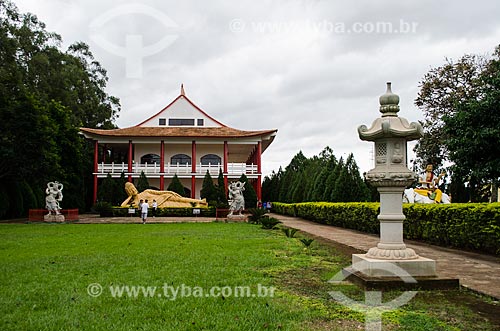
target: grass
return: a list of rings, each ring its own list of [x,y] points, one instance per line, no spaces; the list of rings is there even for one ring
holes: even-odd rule
[[[257,225],[234,223],[182,223],[178,224],[64,224],[60,225],[40,224],[0,224],[0,330],[355,330],[364,329],[364,316],[332,300],[327,291],[340,290],[356,300],[363,300],[365,293],[351,285],[334,286],[327,281],[349,263],[350,257],[338,253],[332,248],[315,241],[308,250],[297,238],[288,238],[280,231],[263,230]],[[383,315],[383,330],[494,330],[499,327],[473,309],[480,305],[493,309],[499,309],[495,304],[466,292],[453,291],[449,292],[421,292],[408,305]],[[252,294],[257,294],[258,286],[275,287],[275,296],[234,297],[230,295],[178,297],[174,300],[163,295],[163,285],[198,287],[205,291],[213,287],[226,287],[249,286]],[[157,286],[154,296],[112,297],[109,286]],[[99,297],[88,295],[87,286],[98,282],[104,290]],[[384,293],[384,298],[398,296],[397,292]]]

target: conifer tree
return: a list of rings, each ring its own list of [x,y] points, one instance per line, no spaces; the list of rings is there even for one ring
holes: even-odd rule
[[[150,188],[150,186],[147,178],[143,171],[141,171],[141,173],[137,183],[137,185],[136,187],[139,192],[143,192],[145,190]]]
[[[115,204],[115,200],[116,184],[112,177],[110,173],[109,172],[102,182],[99,188],[98,193],[98,200],[101,201],[107,202],[111,204]]]
[[[334,169],[330,174],[327,180],[324,198],[324,201],[337,202],[341,201],[341,197],[340,196],[341,192],[337,189],[336,188],[337,180],[341,174],[342,170],[344,167],[344,162],[342,156],[339,161],[336,165]]]
[[[243,173],[239,179],[240,182],[245,183],[244,189],[245,187],[244,193],[245,207],[246,209],[251,208],[255,208],[257,205],[257,196],[255,190],[244,173]]]
[[[167,188],[167,190],[175,192],[181,195],[181,196],[185,196],[185,189],[178,177],[177,174],[175,174],[171,182]]]
[[[226,192],[224,180],[224,176],[222,170],[223,169],[219,169],[218,181],[217,186],[217,197],[218,206],[221,208],[227,208],[228,204]]]
[[[348,168],[345,164],[340,170],[339,176],[335,179],[335,185],[332,192],[332,199],[336,202],[348,202],[352,201],[352,184],[350,176],[348,172]]]
[[[212,178],[208,170],[207,171],[205,175],[200,193],[201,198],[206,200],[210,205],[216,205],[217,203],[217,190],[215,186]]]
[[[346,160],[346,165],[350,179],[351,185],[351,202],[360,201],[370,201],[370,194],[369,189],[366,185],[364,181],[360,176],[359,169],[354,158],[352,152],[348,157],[347,162]]]
[[[127,194],[125,190],[125,183],[128,182],[124,172],[122,172],[119,179],[118,178],[117,184],[115,187],[115,195],[116,199],[115,201],[115,205],[122,205],[120,204],[128,198]]]

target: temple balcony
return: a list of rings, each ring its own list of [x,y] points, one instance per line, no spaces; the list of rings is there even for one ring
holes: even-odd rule
[[[219,169],[223,169],[223,165],[219,164],[212,165],[210,164],[206,165],[200,163],[196,164],[196,172],[193,174],[191,164],[176,164],[164,163],[164,173],[160,172],[160,164],[154,163],[150,164],[146,163],[141,164],[133,163],[131,172],[128,172],[128,163],[98,163],[98,168],[95,174],[100,178],[105,178],[109,172],[113,178],[120,177],[122,172],[127,176],[130,175],[133,177],[139,177],[142,171],[149,178],[159,178],[161,174],[167,178],[172,177],[176,174],[180,178],[186,178],[194,175],[197,177],[202,177],[206,175],[207,170],[213,178],[217,177],[219,174]],[[223,173],[231,178],[239,178],[243,173],[249,178],[256,178],[258,174],[258,167],[256,164],[236,163],[227,163],[227,173]]]

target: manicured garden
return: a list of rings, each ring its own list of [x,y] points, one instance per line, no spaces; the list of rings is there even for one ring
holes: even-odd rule
[[[0,224],[0,330],[357,330],[364,329],[364,315],[335,302],[327,292],[340,291],[359,302],[364,300],[364,292],[351,284],[335,285],[327,281],[349,263],[350,257],[337,252],[331,247],[316,241],[308,248],[297,238],[289,238],[280,230],[264,230],[257,224],[215,222],[211,223],[145,224]],[[464,291],[420,292],[407,305],[383,315],[383,330],[494,330],[499,327],[498,320],[494,321],[496,305],[489,300]],[[163,291],[147,296],[143,292],[113,297],[110,288],[123,288],[123,286],[157,287],[158,291],[165,286],[204,289],[249,286],[251,296],[224,295],[218,291],[210,296],[191,295],[166,297]],[[269,289],[274,288],[274,295],[260,295],[258,286]],[[399,296],[398,292],[384,293],[384,300]],[[96,292],[96,283],[102,287],[102,292]]]

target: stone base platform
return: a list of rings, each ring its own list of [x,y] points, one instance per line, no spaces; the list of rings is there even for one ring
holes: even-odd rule
[[[49,214],[51,215],[45,215],[44,218],[44,222],[55,222],[59,223],[61,222],[65,222],[65,218],[64,215],[61,214],[57,215]]]
[[[409,276],[414,277],[437,277],[435,261],[427,258],[421,257],[414,259],[388,260],[376,259],[368,257],[367,254],[352,254],[352,265],[353,269],[357,270],[371,277],[397,277],[404,278]]]
[[[413,277],[414,282],[406,282],[398,277],[371,277],[349,267],[343,269],[344,279],[356,285],[365,290],[456,290],[460,288],[459,279],[453,278],[445,278],[437,276],[433,277],[421,277],[417,276]]]
[[[247,220],[247,215],[227,215],[227,221],[242,222],[246,222]]]
[[[352,254],[352,266],[343,270],[345,278],[355,284],[365,289],[371,290],[394,289],[419,289],[428,290],[459,289],[459,280],[457,279],[439,277],[436,272],[436,266],[435,261],[424,257],[419,257],[415,259],[401,260],[383,260],[370,258],[363,254]]]

